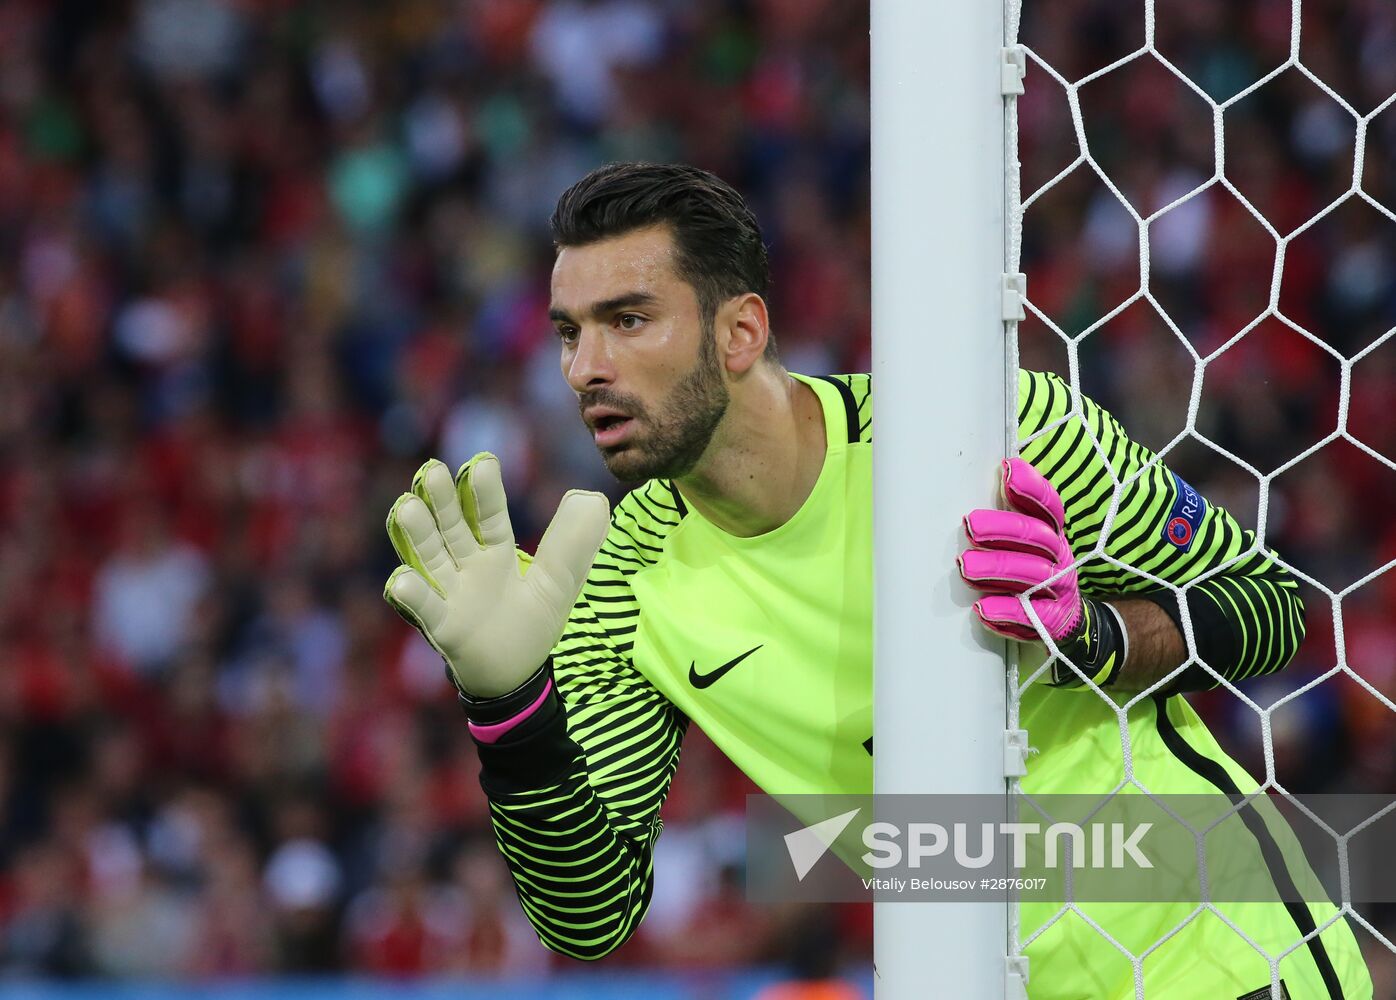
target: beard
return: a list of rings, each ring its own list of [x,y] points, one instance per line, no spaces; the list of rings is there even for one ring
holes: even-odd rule
[[[705,452],[729,405],[730,395],[724,382],[712,332],[706,329],[700,339],[699,356],[695,365],[681,377],[670,394],[653,412],[635,397],[603,389],[583,394],[578,400],[581,409],[596,405],[611,406],[629,415],[636,429],[624,443],[598,449],[609,472],[623,483],[636,483],[654,479],[677,479],[690,472]]]

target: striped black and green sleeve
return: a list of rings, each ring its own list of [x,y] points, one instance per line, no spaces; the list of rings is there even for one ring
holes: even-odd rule
[[[1065,504],[1068,539],[1078,560],[1081,591],[1095,597],[1130,595],[1154,600],[1186,635],[1180,609],[1186,602],[1197,658],[1231,681],[1276,672],[1289,662],[1304,636],[1304,611],[1297,584],[1272,551],[1261,547],[1254,531],[1243,529],[1227,511],[1208,502],[1145,447],[1129,439],[1118,421],[1083,394],[1074,399],[1069,385],[1053,374],[1022,371],[1019,376],[1018,403],[1020,453],[1057,488]],[[1219,681],[1195,661],[1175,682],[1172,692],[1210,688]],[[1105,527],[1117,483],[1121,483],[1118,508],[1108,531]]]
[[[688,720],[635,667],[630,656],[640,615],[629,577],[658,558],[665,534],[683,517],[682,503],[666,482],[654,481],[631,494],[613,510],[611,527],[549,664],[509,699],[518,706],[544,695],[546,704],[497,744],[479,744],[481,776],[498,845],[511,871],[524,910],[543,944],[555,952],[586,960],[602,958],[629,939],[648,907],[653,887],[652,848],[662,826],[659,813],[674,774]]]

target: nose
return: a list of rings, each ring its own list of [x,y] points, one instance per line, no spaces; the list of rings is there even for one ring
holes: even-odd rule
[[[573,390],[579,393],[611,385],[616,377],[607,339],[601,331],[582,329],[569,355],[564,355],[564,367],[567,380]]]

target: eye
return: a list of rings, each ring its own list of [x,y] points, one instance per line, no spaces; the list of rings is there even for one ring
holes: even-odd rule
[[[579,332],[577,328],[570,326],[559,326],[556,331],[560,341],[564,345],[571,345],[576,342]]]
[[[639,328],[644,322],[644,317],[633,313],[624,313],[619,316],[617,322],[618,326],[623,330],[632,331]]]

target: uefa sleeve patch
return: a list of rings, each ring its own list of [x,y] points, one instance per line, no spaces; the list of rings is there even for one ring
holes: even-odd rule
[[[1201,528],[1206,512],[1206,501],[1194,489],[1175,473],[1172,473],[1177,491],[1177,496],[1163,528],[1162,533],[1164,540],[1183,552],[1188,551]]]

